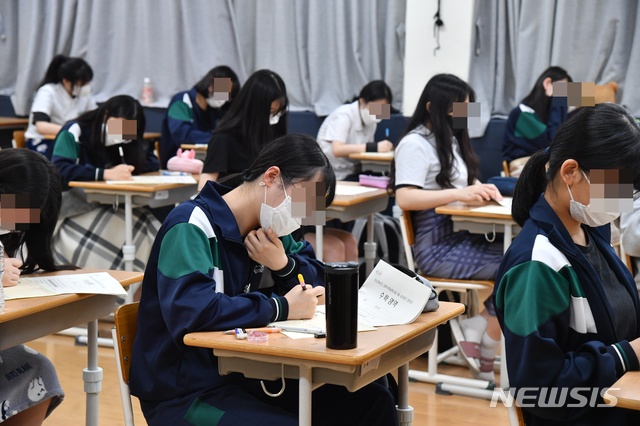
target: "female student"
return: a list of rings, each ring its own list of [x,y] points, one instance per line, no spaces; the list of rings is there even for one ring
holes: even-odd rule
[[[393,150],[393,144],[387,140],[374,143],[374,136],[377,125],[383,117],[388,118],[392,101],[392,94],[390,89],[383,80],[376,80],[370,82],[362,88],[357,100],[351,103],[340,106],[325,119],[319,130],[317,139],[324,152],[330,160],[334,168],[338,180],[358,180],[358,162],[348,158],[349,154],[361,152],[385,152]]]
[[[64,190],[61,218],[63,222],[55,236],[55,248],[62,261],[84,267],[118,269],[123,266],[122,247],[125,240],[124,213],[121,209],[114,211],[112,206],[88,204],[82,191],[69,190],[68,182],[76,181],[128,180],[135,174],[158,170],[158,161],[150,147],[146,146],[143,137],[145,122],[144,112],[139,102],[129,96],[123,95],[111,98],[97,109],[86,113],[65,125],[57,136],[52,159],[61,176]],[[160,225],[147,208],[135,208],[133,223],[136,258],[133,265],[137,270],[143,270],[155,235]]]
[[[131,393],[140,398],[142,410],[149,425],[183,424],[202,425],[298,425],[298,401],[295,381],[287,380],[284,394],[274,399],[264,393],[258,380],[248,379],[240,375],[220,376],[216,358],[209,349],[184,346],[183,336],[191,331],[226,330],[236,327],[260,327],[277,320],[309,318],[314,314],[318,296],[323,294],[323,264],[315,259],[308,243],[294,241],[290,235],[299,225],[298,219],[292,218],[290,193],[306,183],[322,182],[326,188],[326,203],[331,204],[335,189],[335,176],[329,163],[313,138],[289,134],[265,146],[256,160],[241,175],[241,185],[233,189],[209,181],[194,200],[182,203],[171,212],[158,234],[146,269],[138,319],[138,333],[134,345],[130,383]],[[396,425],[397,421],[393,399],[387,388],[375,383],[353,393],[339,386],[326,385],[313,392],[313,424]],[[300,272],[308,284],[303,291],[296,277]],[[273,393],[282,384],[278,381],[267,386]]]
[[[416,243],[413,248],[416,264],[424,274],[443,278],[492,280],[495,276],[503,251],[501,241],[487,242],[484,235],[475,235],[464,231],[454,232],[450,216],[435,214],[435,208],[455,201],[468,202],[502,198],[499,192],[493,185],[477,182],[478,160],[471,147],[467,129],[453,129],[453,102],[474,102],[475,94],[469,85],[457,77],[449,74],[439,74],[430,79],[422,93],[415,111],[409,122],[406,133],[398,145],[394,159],[391,185],[395,185],[396,201],[401,209],[411,211]],[[472,355],[480,358],[480,378],[493,381],[493,361],[500,337],[498,325],[492,312],[492,307],[489,303],[483,314],[463,322],[466,340],[480,345],[480,352]]]
[[[506,126],[502,150],[503,159],[510,163],[510,176],[518,177],[527,158],[535,152],[548,146],[560,126],[565,120],[567,116],[567,105],[566,98],[553,97],[553,82],[573,82],[567,71],[559,67],[553,66],[546,70],[540,75],[531,91],[521,102],[519,106],[513,109],[509,115]]]
[[[239,92],[237,97],[218,124],[209,142],[205,161],[199,184],[200,190],[209,179],[215,181],[230,174],[242,172],[253,162],[263,145],[287,133],[286,113],[288,101],[285,84],[279,75],[269,70],[259,70],[252,74]]]
[[[53,147],[53,140],[49,137],[57,135],[63,124],[85,112],[96,108],[97,106],[92,96],[89,84],[93,77],[93,71],[87,62],[80,58],[67,57],[63,55],[56,55],[51,62],[36,94],[31,109],[28,128],[25,133],[26,147],[37,151],[50,159]]]
[[[0,216],[5,218],[2,222],[1,239],[5,249],[5,268],[1,283],[6,287],[17,285],[17,281],[21,273],[31,273],[37,270],[54,271],[58,269],[55,265],[51,246],[52,236],[61,204],[61,188],[58,173],[45,157],[30,150],[18,149],[0,150]],[[36,351],[24,345],[14,347],[0,351],[0,421],[4,425],[40,425],[43,421],[63,400],[64,394],[57,377],[54,366],[48,359]],[[17,208],[39,209],[39,223],[29,223],[23,219],[10,223],[5,219],[9,216],[20,218],[10,213],[8,205],[13,205]],[[25,369],[25,364],[31,368]]]
[[[640,309],[637,292],[633,278],[610,245],[610,223],[620,214],[613,209],[608,212],[598,206],[618,205],[618,199],[606,201],[610,192],[603,188],[615,178],[624,183],[614,190],[614,197],[632,197],[632,188],[640,190],[640,129],[633,118],[624,108],[614,104],[601,104],[579,110],[560,129],[549,147],[534,154],[526,164],[516,186],[512,210],[513,217],[522,229],[505,255],[497,275],[494,293],[495,307],[504,334],[510,386],[513,392],[526,387],[528,405],[523,411],[527,425],[579,424],[584,425],[640,425],[640,412],[603,406],[601,394],[627,371],[639,369],[640,343]]]
[[[237,96],[240,89],[240,84],[236,73],[227,66],[218,66],[210,70],[191,90],[177,93],[171,100],[163,121],[160,149],[161,168],[166,169],[168,160],[174,156],[182,144],[208,144],[217,123],[229,109],[232,102]]]

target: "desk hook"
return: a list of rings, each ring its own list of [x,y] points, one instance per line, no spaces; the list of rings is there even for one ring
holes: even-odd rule
[[[115,199],[112,205],[113,211],[117,211],[119,207],[119,196],[120,195],[116,194]]]
[[[285,390],[286,385],[285,381],[284,372],[284,364],[281,364],[281,377],[282,387],[280,391],[276,393],[271,393],[267,390],[265,386],[264,381],[260,381],[261,386],[265,394],[271,397],[278,397],[282,395]]]
[[[487,242],[494,242],[496,238],[496,225],[494,222],[493,226],[493,230],[490,238],[489,235],[490,234],[485,233],[485,238]]]

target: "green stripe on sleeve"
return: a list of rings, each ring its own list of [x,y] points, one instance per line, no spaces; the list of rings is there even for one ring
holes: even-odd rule
[[[213,257],[210,241],[202,230],[196,226],[188,223],[181,223],[172,227],[165,235],[162,240],[158,262],[158,269],[165,276],[169,278],[176,279],[197,271],[207,275],[214,266]]]
[[[76,159],[79,157],[80,149],[80,145],[77,143],[73,134],[67,131],[62,131],[56,138],[53,153],[52,155],[72,159]]]
[[[496,296],[496,306],[504,311],[504,318],[505,324],[512,333],[523,337],[535,332],[542,325],[549,321],[552,317],[561,313],[569,308],[571,295],[570,282],[576,279],[575,272],[569,267],[563,267],[558,273],[543,263],[535,261],[531,261],[516,266],[508,271],[501,280]]]
[[[547,126],[539,120],[535,114],[527,112],[522,112],[518,118],[516,124],[515,129],[515,133],[516,137],[523,137],[527,139],[535,139],[545,132]]]
[[[179,101],[172,104],[169,108],[168,113],[169,117],[177,120],[188,121],[192,121],[193,117],[193,111],[188,105],[181,101]]]
[[[295,254],[299,252],[304,246],[304,242],[300,241],[296,241],[289,233],[288,235],[281,237],[281,240],[286,254]]]

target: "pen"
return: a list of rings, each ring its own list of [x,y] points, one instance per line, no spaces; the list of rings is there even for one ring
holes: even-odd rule
[[[123,150],[122,146],[119,146],[118,148],[119,152],[122,162],[122,164],[126,164]]]
[[[292,327],[285,326],[281,326],[279,330],[287,332],[286,331],[303,333],[310,334],[317,334],[325,332],[321,329],[315,328]]]
[[[175,171],[165,171],[167,170],[163,171],[160,173],[164,176],[191,176],[191,174],[190,173]]]
[[[387,128],[389,127],[385,128],[385,136],[387,140],[389,137],[389,128]]]
[[[258,331],[268,333],[278,333],[282,331],[282,329],[277,327],[261,327],[263,328],[259,328],[247,329],[246,331],[247,333],[251,331]],[[232,329],[234,330],[230,330],[224,331],[224,334],[234,334],[236,333],[236,329]]]
[[[306,287],[304,279],[302,274],[298,274],[298,279],[302,287],[303,291],[306,291]]]

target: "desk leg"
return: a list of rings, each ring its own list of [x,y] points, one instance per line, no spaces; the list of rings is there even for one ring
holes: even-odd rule
[[[321,225],[317,225],[315,226],[316,230],[316,258],[321,261],[323,261],[323,231],[324,227]]]
[[[313,389],[312,378],[312,367],[305,365],[299,365],[299,426],[312,426],[312,393]]]
[[[396,407],[399,426],[411,426],[414,418],[414,409],[408,404],[409,386],[409,364],[404,364],[398,368],[398,404]]]
[[[376,243],[374,239],[374,214],[369,214],[367,222],[367,240],[364,245],[364,254],[366,265],[366,272],[367,276],[371,273],[373,269],[376,256]]]
[[[125,244],[123,247],[123,259],[125,263],[125,270],[129,271],[133,271],[133,267],[135,259],[136,249],[133,239],[133,224],[132,201],[132,194],[125,194]],[[127,292],[127,295],[125,299],[125,303],[132,303],[134,298],[135,293],[140,286],[135,284],[130,286]]]
[[[103,374],[102,369],[98,367],[98,345],[97,341],[98,337],[97,326],[98,328],[97,319],[88,323],[88,344],[87,348],[88,356],[88,367],[83,372],[84,389],[86,394],[86,426],[98,426],[98,416],[99,402],[98,398],[101,387]]]
[[[503,253],[506,253],[512,241],[513,236],[512,235],[512,226],[508,224],[505,224],[504,229],[503,251]]]

